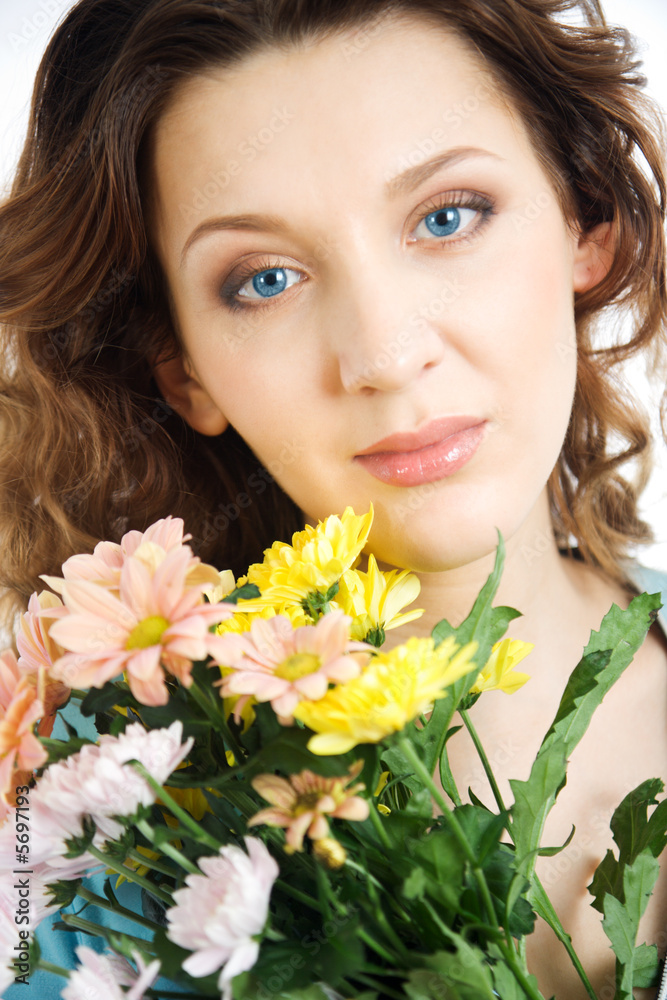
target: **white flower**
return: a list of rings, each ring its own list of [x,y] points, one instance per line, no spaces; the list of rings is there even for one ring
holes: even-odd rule
[[[81,965],[68,977],[68,984],[61,992],[62,1000],[142,1000],[144,993],[152,984],[157,977],[161,963],[156,959],[147,966],[139,953],[133,951],[133,956],[138,968],[138,975],[125,959],[113,953],[99,954],[85,946],[78,946],[75,951]],[[120,989],[120,985],[131,987],[126,993]]]
[[[161,785],[189,752],[193,742],[191,738],[181,744],[182,722],[176,721],[167,729],[147,731],[138,723],[129,726],[124,734],[117,737],[103,735],[96,744],[85,745],[78,753],[49,766],[30,794],[30,867],[45,865],[58,869],[52,878],[76,878],[86,869],[99,864],[92,856],[65,861],[66,841],[82,835],[85,816],[91,816],[98,828],[92,844],[100,848],[106,840],[118,839],[124,828],[114,816],[132,816],[140,805],[151,805],[157,795],[128,762],[136,758]],[[16,846],[11,829],[6,834],[4,826],[0,831],[0,865],[6,861],[11,868]]]
[[[231,1000],[231,979],[255,965],[259,951],[259,943],[253,938],[261,933],[267,920],[269,899],[272,886],[279,873],[278,866],[260,839],[245,837],[248,854],[236,846],[221,847],[219,856],[205,857],[198,860],[202,875],[187,875],[185,887],[174,892],[176,906],[167,911],[169,926],[167,936],[178,945],[194,952],[183,964],[183,969],[195,978],[206,976],[223,967],[217,983],[224,1000]]]

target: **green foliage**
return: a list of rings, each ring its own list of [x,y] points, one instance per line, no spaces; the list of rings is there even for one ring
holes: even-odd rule
[[[589,889],[594,898],[592,905],[604,914],[603,927],[611,943],[617,959],[617,1000],[632,996],[632,988],[642,985],[654,985],[659,967],[656,947],[644,945],[635,946],[638,924],[656,880],[659,868],[657,860],[667,843],[667,798],[658,803],[657,796],[665,788],[661,779],[649,779],[630,792],[615,811],[610,824],[614,840],[618,848],[618,859],[610,849],[597,869]],[[649,817],[648,806],[656,806]]]
[[[634,598],[625,612],[614,605],[604,618],[598,632],[593,632],[580,662],[571,674],[554,720],[542,743],[527,781],[510,780],[515,802],[512,811],[512,835],[517,850],[519,870],[528,875],[534,869],[535,859],[546,818],[566,780],[567,760],[587,729],[593,714],[605,695],[627,667],[644,639],[653,619],[653,614],[660,605],[659,596],[643,594]]]
[[[247,583],[240,587],[236,587],[233,591],[224,598],[224,602],[233,604],[237,604],[239,600],[250,600],[255,599],[261,596],[260,589],[254,584]]]
[[[454,951],[438,951],[427,959],[425,963],[426,967],[411,971],[404,989],[410,1000],[434,1000],[438,998],[445,1000],[495,1000],[493,990],[491,973],[482,950],[471,945],[459,934],[451,934],[450,938]]]

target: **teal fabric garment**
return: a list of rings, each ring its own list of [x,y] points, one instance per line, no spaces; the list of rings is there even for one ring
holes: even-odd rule
[[[69,932],[54,930],[52,925],[60,919],[60,914],[56,913],[41,923],[36,933],[43,956],[47,960],[64,968],[73,969],[77,963],[74,949],[82,943],[98,951],[104,951],[105,945],[103,939],[87,935],[81,932]],[[667,637],[667,573],[643,567],[635,563],[629,563],[625,566],[627,579],[638,592],[662,593],[663,605],[657,620]],[[58,1000],[65,981],[59,976],[38,972],[31,977],[29,988],[15,984],[3,993],[4,1000]],[[148,932],[128,919],[116,917],[108,912],[90,906],[85,909],[84,916],[94,922],[139,937],[146,937]],[[83,718],[74,705],[69,705],[63,714],[81,735],[96,740],[96,734],[92,720]],[[138,913],[142,913],[140,891],[136,885],[125,883],[116,892],[122,905]],[[100,874],[84,881],[87,887],[103,897],[102,887],[105,876]],[[160,978],[155,985],[157,989],[178,990],[176,984]],[[79,912],[82,907],[82,901],[76,901],[63,912]],[[66,739],[66,732],[61,723],[54,733],[55,738]]]

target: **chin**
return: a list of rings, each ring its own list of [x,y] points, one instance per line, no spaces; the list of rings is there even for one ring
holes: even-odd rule
[[[500,511],[487,512],[482,518],[470,510],[458,516],[426,510],[391,511],[379,505],[375,509],[375,517],[369,540],[368,551],[373,553],[380,562],[418,573],[436,573],[450,571],[486,558],[493,562],[498,542],[497,524],[505,540],[516,530],[516,525]]]

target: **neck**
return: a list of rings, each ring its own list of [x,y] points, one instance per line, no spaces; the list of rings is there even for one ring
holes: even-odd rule
[[[563,648],[563,644],[586,643],[591,628],[597,628],[602,616],[619,594],[618,588],[596,571],[573,559],[560,554],[553,534],[546,497],[533,514],[512,536],[505,539],[506,555],[499,587],[493,602],[495,606],[509,606],[521,612],[523,616],[511,622],[508,633],[511,637],[535,644],[537,650]],[[455,628],[467,617],[478,594],[493,569],[496,553],[492,550],[479,560],[438,573],[419,573],[422,590],[414,605],[425,609],[422,618],[401,629],[389,633],[387,647],[403,642],[408,634],[427,637],[438,622],[445,617]]]

